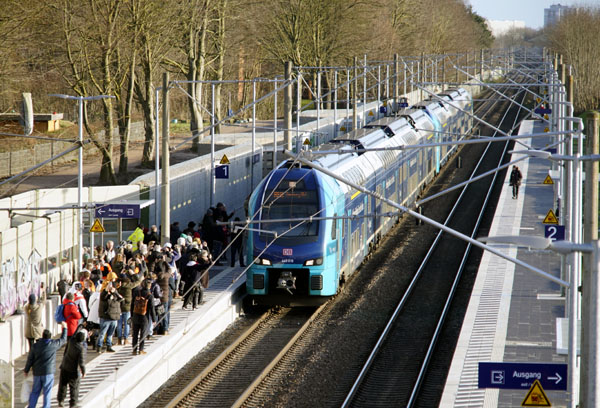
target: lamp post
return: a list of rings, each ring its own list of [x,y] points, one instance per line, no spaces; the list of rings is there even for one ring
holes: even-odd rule
[[[57,97],[62,99],[75,100],[78,102],[78,142],[79,146],[78,153],[78,214],[77,218],[78,226],[78,259],[77,272],[81,270],[83,262],[83,225],[82,202],[83,178],[83,108],[84,101],[96,100],[108,98],[115,98],[114,96],[106,95],[84,96],[73,96],[61,94],[50,94],[49,96]]]

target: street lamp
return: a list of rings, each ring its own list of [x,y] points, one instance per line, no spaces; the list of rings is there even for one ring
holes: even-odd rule
[[[96,100],[116,97],[107,95],[85,96],[73,96],[61,94],[50,94],[49,96],[57,97],[63,99],[78,101],[78,143],[79,147],[78,152],[78,261],[77,272],[81,270],[83,263],[83,225],[82,202],[83,178],[83,108],[84,101]]]

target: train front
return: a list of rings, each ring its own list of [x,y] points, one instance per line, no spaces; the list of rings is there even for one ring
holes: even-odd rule
[[[246,281],[246,289],[254,304],[292,306],[317,305],[324,302],[330,296],[336,293],[338,285],[338,242],[325,232],[335,230],[335,220],[318,218],[332,217],[331,196],[332,192],[328,190],[328,183],[324,183],[321,175],[309,168],[295,168],[289,169],[284,167],[275,170],[261,183],[251,196],[249,202],[249,216],[261,222],[252,224],[247,241],[247,258],[255,260],[247,272]]]

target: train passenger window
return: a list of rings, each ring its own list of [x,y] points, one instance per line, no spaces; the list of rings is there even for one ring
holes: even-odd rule
[[[334,214],[334,218],[332,222],[331,237],[332,240],[336,240],[337,236],[337,214]]]

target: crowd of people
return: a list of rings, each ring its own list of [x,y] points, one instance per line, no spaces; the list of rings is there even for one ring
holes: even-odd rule
[[[44,393],[44,406],[49,406],[50,391],[53,383],[54,363],[35,374],[40,355],[54,352],[66,342],[67,346],[61,367],[58,398],[59,406],[63,404],[68,386],[70,389],[70,406],[77,406],[79,380],[85,373],[85,354],[89,345],[96,353],[114,352],[113,339],[120,345],[131,345],[133,355],[144,354],[144,341],[153,335],[169,335],[170,311],[174,298],[183,297],[183,310],[195,310],[203,301],[203,292],[209,285],[209,268],[212,264],[219,265],[228,257],[220,252],[231,242],[229,255],[232,267],[239,260],[240,266],[244,266],[242,249],[243,245],[242,230],[230,234],[228,226],[216,223],[230,220],[234,213],[227,213],[225,206],[220,202],[216,207],[208,210],[199,226],[191,220],[182,232],[177,222],[171,225],[170,242],[160,245],[160,233],[156,225],[146,229],[141,223],[128,238],[117,247],[112,240],[85,252],[83,268],[74,282],[59,281],[58,288],[62,301],[61,308],[64,340],[51,340],[49,333],[42,325],[43,306],[46,294],[43,286],[39,298],[32,294],[24,311],[27,317],[25,335],[31,347],[25,374],[33,367],[34,379],[29,406],[34,407],[41,393]],[[39,380],[42,370],[44,378]]]

